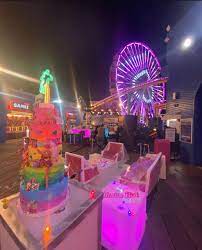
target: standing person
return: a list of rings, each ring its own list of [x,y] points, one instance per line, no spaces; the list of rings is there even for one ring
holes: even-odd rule
[[[105,135],[104,134],[105,130],[103,124],[98,128],[98,132],[96,137],[97,141],[97,144],[102,148],[104,144],[105,140]]]
[[[94,132],[95,139],[94,137],[95,140],[98,133],[98,126],[96,126]]]
[[[91,138],[93,141],[94,143],[96,141],[96,137],[98,133],[98,126],[97,126],[92,130],[91,137]]]
[[[121,126],[118,126],[117,133],[117,142],[121,142],[122,139],[123,141],[123,135],[124,131],[123,126],[119,125]]]
[[[180,138],[179,133],[178,135],[176,128],[175,131],[175,149],[174,158],[177,159],[180,157]]]
[[[91,132],[90,141],[91,145],[91,149],[92,151],[94,147],[94,143],[96,143],[96,138],[98,126],[93,127],[92,125],[91,128]]]
[[[119,142],[120,138],[120,126],[117,126],[117,128],[115,132],[116,132],[116,142]]]
[[[106,126],[104,126],[104,146],[106,146],[108,142],[109,136],[109,128]]]

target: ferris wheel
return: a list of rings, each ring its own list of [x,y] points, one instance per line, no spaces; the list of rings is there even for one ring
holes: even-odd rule
[[[156,85],[150,85],[140,89],[133,91],[128,94],[123,94],[125,89],[129,89],[140,84],[145,83],[152,81],[158,80],[160,76],[161,68],[160,64],[157,58],[151,49],[144,44],[139,42],[134,42],[125,46],[120,53],[116,57],[114,64],[114,77],[117,91],[119,95],[120,102],[123,114],[130,114],[139,116],[139,122],[144,122],[146,118],[150,118],[154,116],[154,104],[164,103],[165,99],[165,83],[161,83]]]

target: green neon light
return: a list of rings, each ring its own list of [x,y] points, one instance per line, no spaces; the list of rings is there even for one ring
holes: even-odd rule
[[[40,83],[39,92],[43,94],[45,94],[45,84],[49,84],[53,81],[53,77],[52,74],[51,74],[49,69],[47,69],[43,71],[40,78]]]

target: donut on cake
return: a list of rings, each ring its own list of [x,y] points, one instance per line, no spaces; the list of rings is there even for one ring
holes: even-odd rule
[[[49,103],[50,99],[50,93],[49,84],[52,79],[50,72],[46,69],[45,80],[41,79],[40,92],[45,95],[45,103],[40,103],[35,107],[33,120],[30,125],[30,136],[28,142],[24,147],[21,173],[20,196],[20,205],[23,211],[24,212],[30,214],[39,214],[49,210],[56,209],[65,202],[67,194],[67,178],[64,174],[64,165],[62,155],[62,133],[61,120],[58,112],[54,105]]]

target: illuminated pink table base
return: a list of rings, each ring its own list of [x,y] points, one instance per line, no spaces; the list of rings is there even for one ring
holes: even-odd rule
[[[146,199],[145,194],[138,190],[131,189],[117,182],[109,184],[103,191],[104,195],[102,211],[102,245],[106,248],[112,250],[138,250],[140,243],[144,233],[145,228],[146,216]]]

